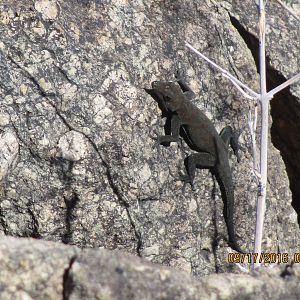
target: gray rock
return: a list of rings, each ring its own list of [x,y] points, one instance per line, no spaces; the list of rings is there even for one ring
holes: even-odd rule
[[[68,299],[72,300],[79,299],[108,299],[112,300],[141,299],[168,299],[173,300],[196,299],[296,299],[300,291],[299,281],[300,273],[299,265],[287,266],[277,266],[272,269],[264,269],[248,274],[215,274],[202,278],[192,277],[186,272],[153,264],[131,255],[126,254],[120,251],[110,251],[102,249],[88,249],[82,250],[73,246],[66,246],[59,243],[48,242],[31,239],[19,239],[8,237],[0,237],[0,295],[2,300],[29,299]]]
[[[16,135],[11,131],[7,130],[2,132],[1,131],[0,140],[0,182],[7,174],[8,170],[13,169],[13,166],[18,154],[19,146],[18,141]],[[5,118],[3,117],[2,121]]]
[[[19,150],[16,163],[9,163],[1,182],[0,229],[4,234],[22,237],[35,237],[85,247],[104,247],[108,249],[120,249],[158,263],[179,268],[195,275],[205,275],[216,272],[231,271],[240,272],[236,265],[226,263],[228,249],[227,232],[222,213],[223,205],[218,185],[209,170],[198,170],[195,183],[196,192],[187,187],[183,192],[179,174],[184,170],[183,159],[191,150],[183,143],[161,148],[159,156],[151,137],[162,134],[164,122],[157,104],[144,90],[154,79],[171,80],[175,71],[180,67],[197,96],[194,102],[213,120],[218,130],[229,124],[238,129],[246,127],[249,103],[235,90],[227,79],[220,76],[205,63],[188,51],[184,44],[185,39],[230,72],[257,90],[258,79],[252,54],[241,33],[233,25],[230,15],[240,19],[254,17],[255,7],[248,13],[254,2],[214,1],[168,1],[120,1],[116,3],[108,1],[45,1],[5,0],[0,3],[0,53],[1,57],[0,80],[0,128],[17,136]],[[291,195],[284,165],[278,151],[270,144],[270,173],[263,250],[270,252],[287,252],[291,255],[299,249],[299,231],[295,213],[291,206]],[[245,128],[240,139],[243,147],[241,164],[230,153],[236,194],[235,219],[239,245],[249,251],[253,250],[256,195],[256,185],[251,173],[250,133]],[[288,60],[297,62],[297,51],[290,51]],[[296,37],[298,28],[293,25],[289,28]],[[285,72],[294,72],[291,61]],[[12,161],[17,148],[10,155]]]
[[[20,239],[8,237],[1,237],[0,252],[0,263],[1,267],[0,278],[0,296],[2,300],[11,299],[63,299],[64,283],[64,275],[70,266],[70,262],[80,253],[80,250],[74,247],[66,247],[58,243],[48,243],[31,239]]]
[[[89,144],[88,140],[86,139],[84,135],[76,131],[69,131],[59,139],[58,144],[57,157],[61,157],[69,161],[79,161],[80,159],[84,159],[87,155]]]
[[[267,62],[267,84],[269,89],[273,88],[300,72],[300,63],[299,50],[300,44],[299,37],[299,21],[293,17],[290,13],[275,1],[268,1],[266,8],[267,15],[266,20],[266,31],[267,35],[266,40]],[[300,176],[298,159],[300,151],[299,127],[300,97],[300,85],[299,81],[274,96],[271,102],[271,115],[273,120],[271,130],[272,141],[274,145],[280,152],[285,164],[293,199],[292,204],[298,215],[298,222],[299,224],[300,202]],[[257,61],[257,51],[258,43],[255,37],[256,33],[256,28],[257,12],[251,1],[226,1],[228,6],[228,11],[231,16],[234,25],[239,31],[256,59]],[[299,1],[287,1],[291,8],[299,17]],[[247,9],[247,14],[243,13]]]

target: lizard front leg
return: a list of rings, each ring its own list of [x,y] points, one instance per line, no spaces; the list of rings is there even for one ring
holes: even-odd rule
[[[179,138],[179,134],[180,130],[181,122],[177,114],[173,114],[171,120],[171,135],[159,136],[157,138],[156,144],[159,145],[163,143],[178,142]]]

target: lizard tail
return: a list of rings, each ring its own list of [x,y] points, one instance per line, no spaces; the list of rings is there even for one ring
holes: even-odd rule
[[[233,211],[234,207],[234,190],[230,167],[229,162],[227,157],[227,153],[224,146],[217,144],[223,141],[216,141],[218,149],[216,152],[219,157],[219,150],[224,152],[222,154],[223,160],[219,160],[217,156],[216,175],[217,179],[221,190],[223,202],[224,202],[224,207],[223,212],[228,232],[230,246],[235,250],[241,253],[246,253],[238,246],[235,234],[234,225]]]

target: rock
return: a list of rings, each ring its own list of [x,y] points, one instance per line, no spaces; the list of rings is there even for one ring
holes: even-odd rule
[[[287,266],[277,266],[272,269],[256,271],[250,274],[232,274],[228,273],[211,275],[203,278],[192,277],[186,272],[156,265],[131,255],[126,254],[120,251],[110,251],[102,249],[80,249],[74,246],[66,246],[59,243],[49,242],[23,238],[0,237],[0,294],[2,300],[19,299],[119,299],[165,299],[180,300],[187,299],[191,300],[198,299],[296,299],[300,291],[298,282],[300,275],[299,265]]]
[[[86,157],[86,153],[88,149],[89,144],[84,135],[75,131],[69,131],[60,138],[58,142],[58,151],[57,156],[65,159],[71,161],[80,161],[78,160],[83,159]]]
[[[70,266],[70,262],[81,251],[75,247],[66,247],[58,243],[48,243],[32,239],[20,239],[8,237],[1,237],[0,254],[0,263],[1,267],[0,282],[0,291],[1,299],[63,299],[64,283],[64,275]]]
[[[300,42],[298,38],[299,32],[299,22],[289,11],[284,8],[276,1],[269,1],[266,7],[267,12],[266,21],[266,45],[267,63],[266,67],[267,71],[267,85],[269,90],[281,84],[300,72],[300,63],[299,52]],[[275,95],[271,102],[271,113],[272,119],[271,136],[274,146],[279,150],[285,164],[287,174],[289,178],[289,183],[292,194],[292,204],[298,215],[298,222],[299,224],[300,202],[300,168],[297,157],[300,152],[300,141],[298,131],[300,104],[300,85],[299,81]],[[255,37],[256,33],[256,28],[257,12],[251,1],[225,1],[229,3],[229,12],[233,24],[238,30],[252,52],[255,59],[257,62],[258,42]],[[288,5],[294,13],[299,14],[298,5],[299,7],[299,1],[288,1]],[[242,13],[247,8],[247,14]],[[271,176],[276,176],[276,170]]]
[[[50,19],[48,20],[56,19],[56,18],[58,15],[58,6],[56,2],[57,1],[41,0],[39,1],[35,1],[35,9],[40,13],[41,13],[43,19]]]
[[[9,170],[13,169],[15,160],[16,160],[19,148],[18,140],[16,136],[12,131],[7,130],[0,133],[0,181],[6,176]]]
[[[117,249],[143,257],[154,262],[187,270],[194,275],[206,275],[217,272],[240,272],[237,266],[227,263],[228,237],[223,215],[223,205],[218,185],[209,170],[197,170],[194,192],[188,186],[183,192],[180,174],[184,169],[183,158],[191,151],[184,142],[166,147],[161,146],[159,156],[152,137],[163,133],[164,122],[157,104],[145,91],[154,80],[172,80],[176,70],[180,68],[197,96],[194,103],[212,119],[219,131],[227,124],[239,129],[245,128],[240,138],[243,149],[241,163],[230,153],[235,189],[235,221],[238,244],[251,253],[253,246],[257,187],[251,172],[250,134],[247,128],[249,104],[225,77],[220,76],[185,47],[185,40],[254,89],[258,91],[258,78],[252,52],[240,27],[247,18],[254,20],[245,30],[250,34],[256,18],[254,1],[185,1],[184,5],[175,1],[120,1],[113,3],[106,1],[45,1],[5,0],[0,3],[1,64],[0,73],[0,127],[16,138],[1,184],[0,217],[0,230],[3,234],[21,237],[33,237],[85,247]],[[269,252],[287,252],[291,255],[299,250],[299,231],[295,213],[291,205],[291,194],[284,164],[279,152],[270,144],[270,170],[263,250]],[[290,63],[284,74],[287,78],[297,68]],[[289,51],[289,60],[297,62],[298,51]],[[291,36],[298,36],[298,29],[294,25],[287,29],[292,31]],[[290,47],[294,50],[300,41],[293,39]],[[288,14],[281,25],[285,28],[290,18]],[[279,66],[273,62],[272,69]],[[284,55],[276,54],[282,60]],[[269,18],[278,19],[275,15]]]

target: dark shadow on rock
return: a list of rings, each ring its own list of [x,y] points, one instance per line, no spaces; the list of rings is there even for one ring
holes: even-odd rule
[[[62,237],[62,242],[66,244],[68,244],[72,242],[72,233],[73,235],[72,228],[72,224],[75,217],[73,213],[73,211],[79,201],[79,198],[75,192],[72,197],[73,198],[68,199],[65,197],[64,196],[64,200],[66,207],[66,212],[65,217],[66,229],[65,233]]]
[[[65,219],[65,227],[66,225],[65,232],[61,238],[62,242],[66,244],[72,244],[72,235],[73,233],[72,228],[72,224],[75,218],[74,211],[75,208],[80,199],[77,194],[73,191],[72,182],[73,180],[72,171],[74,164],[74,162],[60,157],[58,158],[54,158],[51,160],[51,164],[56,166],[60,170],[59,173],[60,180],[64,183],[64,188],[65,192],[71,196],[63,196],[64,202],[66,206]]]

